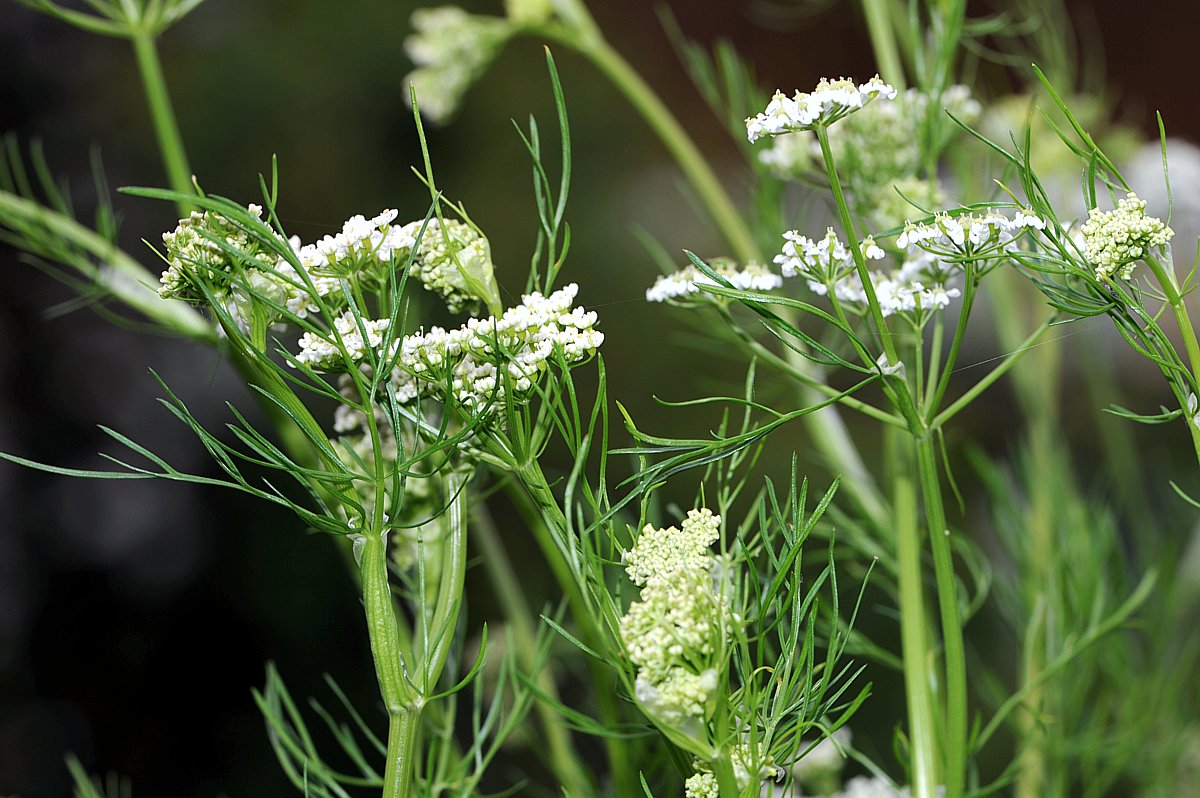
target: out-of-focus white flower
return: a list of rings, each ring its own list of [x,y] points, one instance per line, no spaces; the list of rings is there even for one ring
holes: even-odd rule
[[[411,24],[415,32],[404,40],[404,50],[417,68],[408,74],[406,82],[413,84],[420,110],[429,119],[438,122],[447,122],[459,108],[464,94],[498,53],[514,29],[505,18],[471,14],[456,6],[443,6],[435,8],[416,9],[411,16]]]
[[[777,90],[763,112],[746,119],[748,141],[752,143],[763,137],[808,130],[820,125],[828,125],[865,106],[878,97],[893,99],[897,91],[876,76],[861,85],[845,78],[834,80],[823,78],[812,92],[806,93],[798,91],[790,98]]]
[[[851,731],[843,726],[835,732],[832,737],[826,737],[820,741],[800,759],[796,760],[791,767],[792,776],[800,784],[811,788],[835,786],[845,763],[845,758],[839,747],[848,745],[851,740]],[[810,744],[802,741],[801,749]],[[832,791],[828,789],[820,789],[822,793]]]
[[[554,14],[554,7],[551,0],[505,0],[505,8],[508,19],[515,25],[537,25],[548,21]]]
[[[652,287],[646,290],[646,300],[653,302],[661,302],[693,295],[705,295],[700,286],[718,284],[692,265],[672,274],[660,276]],[[782,278],[763,265],[751,263],[742,268],[729,259],[715,259],[708,264],[716,273],[738,289],[766,291],[782,287]]]
[[[886,778],[878,776],[871,777],[859,776],[849,780],[842,791],[831,798],[910,798],[911,792],[908,787],[897,788]]]

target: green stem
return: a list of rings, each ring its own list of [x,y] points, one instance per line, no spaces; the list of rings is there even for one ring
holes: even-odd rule
[[[171,188],[182,193],[193,192],[192,175],[162,70],[153,34],[143,32],[132,35],[131,39],[160,150]],[[185,216],[190,211],[186,203],[179,203],[177,207],[180,217]]]
[[[412,710],[417,696],[414,689],[406,679],[401,637],[388,576],[386,536],[369,531],[363,537],[360,566],[362,578],[363,601],[372,655],[381,695],[386,709],[391,717]]]
[[[1200,377],[1200,348],[1195,329],[1191,322],[1186,304],[1179,290],[1173,269],[1168,271],[1158,259],[1149,256],[1145,260],[1163,291],[1169,304],[1183,340],[1191,374],[1193,386]],[[1193,419],[1186,404],[1183,406],[1185,422],[1190,431],[1198,462],[1200,464],[1200,426]]]
[[[481,557],[516,643],[519,665],[528,672],[536,672],[535,682],[539,690],[553,701],[559,701],[558,691],[549,667],[539,667],[537,660],[537,639],[532,612],[526,600],[525,593],[490,514],[484,505],[478,505],[473,513],[474,527],[473,541],[480,547]],[[569,734],[559,714],[545,701],[535,701],[534,708],[545,739],[547,760],[552,773],[570,795],[580,798],[593,793],[588,777],[571,745]]]
[[[934,565],[937,597],[940,615],[945,666],[946,719],[943,742],[944,768],[942,773],[946,798],[961,798],[964,790],[968,735],[967,681],[963,630],[957,587],[941,490],[937,458],[932,436],[928,434],[916,438],[918,469]]]
[[[416,743],[423,700],[406,678],[400,629],[397,619],[388,574],[386,536],[369,530],[364,536],[361,557],[363,600],[372,655],[381,696],[389,716],[389,729],[383,793],[384,798],[402,798],[410,794],[417,749]]]
[[[966,336],[967,328],[978,286],[978,280],[973,264],[969,263],[965,265],[965,276],[962,303],[951,344],[935,390],[926,397],[926,406],[931,409],[939,407],[948,387],[957,362],[958,354]]]
[[[625,96],[655,132],[677,162],[738,260],[747,263],[760,260],[760,255],[752,234],[708,163],[684,128],[661,100],[627,61],[596,32],[586,35],[548,27],[541,32],[575,49],[590,60]]]
[[[746,351],[764,361],[822,397],[827,398],[838,396],[842,392],[818,379],[800,364],[794,364],[769,349],[738,325],[726,308],[721,308],[720,313]],[[853,397],[843,397],[838,403],[885,424],[904,430],[908,430],[908,424],[900,417]],[[848,483],[853,475],[842,474]]]
[[[865,259],[851,217],[849,208],[844,195],[829,142],[827,130],[822,126],[817,126],[815,130],[821,150],[839,216],[856,269],[866,295],[871,316],[880,338],[889,366],[897,365],[899,361],[895,344],[879,304]]]
[[[936,757],[937,745],[930,673],[932,665],[926,622],[921,561],[921,535],[917,512],[916,489],[907,468],[898,468],[894,481],[894,508],[897,527],[897,569],[904,682],[908,711],[910,770],[914,798],[936,798],[937,776]]]
[[[902,92],[906,87],[905,79],[887,6],[887,0],[862,0],[863,10],[881,78]]]
[[[580,640],[595,650],[602,650],[603,632],[581,586],[581,579],[566,550],[569,525],[538,463],[534,460],[514,468],[524,490],[524,495],[533,501],[535,513],[525,513],[532,532],[565,595],[579,629]],[[637,788],[637,777],[632,765],[632,753],[625,738],[608,737],[605,742],[616,794],[634,794]],[[619,718],[619,710],[611,690],[598,690],[595,695],[600,717],[608,725],[615,725]],[[587,662],[594,684],[603,684],[609,677],[605,665],[588,656]]]
[[[741,792],[738,785],[734,768],[730,758],[727,754],[712,762],[713,771],[718,783],[719,798],[740,798]]]
[[[1034,608],[1045,602],[1053,579],[1051,563],[1055,562],[1055,507],[1061,500],[1059,486],[1043,479],[1031,482],[1026,528],[1030,542],[1022,567],[1026,606]],[[1047,789],[1048,757],[1052,744],[1041,717],[1046,712],[1044,691],[1039,687],[1030,691],[1022,713],[1015,720],[1017,731],[1026,747],[1013,792],[1014,798],[1034,798],[1055,794]],[[1029,431],[1028,444],[1033,474],[1052,475],[1057,467],[1054,457],[1055,448],[1060,444],[1055,425],[1036,422]],[[1047,653],[1045,634],[1025,634],[1026,646],[1021,684],[1035,683],[1045,666]],[[1041,616],[1035,610],[1030,616],[1035,619]]]
[[[446,539],[441,549],[441,566],[433,615],[424,635],[431,641],[423,652],[424,690],[426,695],[435,690],[445,665],[457,625],[462,603],[466,566],[468,493],[465,485],[470,476],[451,469],[445,476],[445,489],[449,504],[446,516]]]
[[[390,715],[386,761],[382,797],[387,798],[407,798],[411,793],[420,717],[418,711],[410,710]]]

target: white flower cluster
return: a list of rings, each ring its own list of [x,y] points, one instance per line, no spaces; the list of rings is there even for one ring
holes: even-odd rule
[[[496,55],[513,30],[504,18],[471,14],[456,6],[416,9],[411,16],[411,25],[415,32],[404,40],[404,50],[417,68],[407,75],[405,82],[413,84],[421,112],[433,121],[446,122],[456,112],[466,91]]]
[[[438,219],[418,220],[397,226],[392,224],[399,212],[388,208],[372,219],[357,215],[346,221],[340,232],[297,250],[298,259],[312,277],[317,294],[323,297],[339,290],[338,277],[362,276],[383,284],[394,267],[403,266],[412,254],[411,274],[429,290],[440,295],[451,312],[460,312],[464,307],[479,301],[467,284],[466,274],[472,276],[483,285],[490,285],[494,278],[489,243],[483,235],[463,222],[452,220],[440,223]],[[302,296],[288,302],[288,309],[302,317],[305,309]],[[290,275],[291,266],[283,262],[279,270]]]
[[[456,402],[470,409],[477,409],[503,400],[508,392],[519,395],[530,391],[539,375],[545,371],[553,354],[558,350],[570,365],[582,362],[593,356],[605,337],[595,327],[597,314],[571,305],[579,289],[576,284],[570,284],[544,298],[538,291],[524,296],[521,305],[509,309],[500,317],[473,318],[460,328],[448,331],[438,326],[406,337],[399,343],[399,355],[393,375],[398,397],[403,401],[423,395],[444,395],[448,389]]]
[[[907,223],[895,242],[901,248],[916,246],[927,252],[952,257],[995,257],[1003,254],[1007,246],[1027,230],[1043,230],[1046,224],[1040,217],[1018,210],[1013,218],[994,212],[983,215],[971,213],[954,215],[938,214],[932,222],[919,224]]]
[[[887,271],[870,271],[871,284],[884,316],[900,313],[920,313],[945,309],[961,292],[947,284],[961,272],[963,262],[970,260],[981,262],[995,261],[1010,252],[1013,243],[1025,230],[1044,230],[1044,220],[1019,210],[1012,219],[999,213],[950,215],[942,213],[926,224],[907,224],[895,243],[905,256],[897,268]],[[825,237],[815,241],[792,231],[785,233],[783,250],[774,258],[785,277],[799,276],[805,279],[810,290],[819,295],[827,295],[831,287],[838,302],[862,305],[867,304],[867,293],[846,246],[830,228]],[[867,260],[883,260],[887,254],[868,237],[862,241],[862,253]]]
[[[303,278],[284,258],[277,263],[276,270],[287,285],[286,307],[290,313],[302,319],[315,310],[314,296],[327,299],[334,307],[341,304],[339,278],[364,277],[382,283],[396,262],[405,260],[414,243],[415,230],[419,228],[419,222],[398,226],[392,224],[399,212],[394,209],[386,209],[370,220],[361,215],[351,216],[337,234],[326,236],[312,244],[298,246],[298,240],[294,240],[293,248],[312,285],[311,291],[306,287]]]
[[[1086,255],[1093,265],[1098,277],[1110,281],[1115,275],[1126,281],[1131,277],[1137,262],[1148,256],[1153,248],[1165,246],[1174,233],[1162,220],[1146,214],[1146,202],[1130,192],[1126,198],[1119,200],[1117,209],[1105,212],[1093,207],[1089,212],[1089,220],[1082,225]]]
[[[712,576],[715,561],[708,549],[719,537],[720,518],[707,509],[691,510],[679,528],[658,529],[648,524],[624,557],[626,573],[641,590],[640,600],[633,602],[620,622],[619,631],[628,656],[637,668],[636,689],[638,701],[657,721],[693,734],[700,732],[710,698],[718,685],[718,674],[712,666],[721,646],[722,625],[728,616],[728,599],[720,594]]]
[[[715,774],[704,765],[702,769],[698,768],[694,774],[685,780],[685,798],[719,798],[719,786]]]
[[[180,299],[199,304],[206,302],[201,280],[244,330],[255,306],[268,307],[268,323],[275,323],[285,313],[301,319],[317,311],[319,298],[334,311],[345,306],[341,280],[382,289],[396,269],[401,268],[412,258],[411,275],[441,297],[452,312],[458,312],[496,292],[489,242],[480,232],[460,221],[417,220],[401,225],[394,224],[399,211],[388,208],[371,219],[357,214],[346,221],[339,232],[303,246],[296,236],[285,242],[280,236],[275,249],[222,214],[214,212],[194,212],[163,236],[168,267],[161,276],[159,294],[165,299]],[[288,246],[295,254],[298,267],[277,252]],[[262,207],[250,204],[249,211],[261,218]]]
[[[808,130],[819,125],[828,125],[867,105],[878,97],[894,99],[897,91],[877,76],[860,85],[846,78],[831,80],[823,78],[812,92],[806,93],[798,91],[790,98],[777,90],[763,112],[746,119],[748,141],[752,143],[763,137]]]
[[[810,280],[821,284],[822,288],[810,287],[817,293],[825,293],[822,289],[826,282],[836,282],[855,269],[854,259],[850,251],[840,240],[832,228],[828,228],[825,236],[819,240],[810,239],[793,230],[784,234],[785,243],[780,254],[775,257],[774,262],[779,265],[784,277],[804,276]],[[885,258],[885,253],[869,236],[860,243],[861,254],[868,260],[879,260]]]
[[[850,120],[830,129],[828,138],[837,163],[853,163],[855,173],[876,182],[914,176],[921,166],[920,131],[927,121],[934,98],[917,88],[910,88],[895,97],[893,102],[872,104]],[[778,134],[770,147],[759,154],[759,160],[782,178],[794,178],[805,173],[810,165],[822,158],[819,142],[809,132]],[[953,85],[943,92],[936,102],[937,106],[969,124],[979,118],[982,108],[965,85]]]
[[[403,258],[415,243],[415,233],[421,222],[398,226],[391,225],[398,215],[397,209],[386,209],[369,220],[362,215],[354,215],[344,223],[340,232],[331,236],[327,235],[317,242],[300,248],[297,254],[302,264],[311,269],[328,269],[339,270],[346,263],[358,263],[364,258],[388,262],[395,256]]]
[[[914,88],[899,93],[893,101],[872,104],[843,122],[828,129],[829,144],[835,161],[843,167],[841,177],[845,189],[856,211],[869,219],[878,230],[899,226],[914,214],[914,204],[921,208],[943,208],[947,199],[936,179],[922,178],[923,169],[921,141],[932,135],[944,140],[961,134],[961,129],[945,116],[946,111],[969,125],[981,116],[981,108],[966,86],[956,85],[935,96]],[[761,151],[757,157],[774,175],[785,180],[802,179],[823,171],[820,144],[811,132],[796,132],[776,136],[770,147]]]
[[[662,302],[691,295],[703,295],[702,285],[717,285],[716,281],[699,271],[695,266],[689,266],[673,274],[660,276],[652,287],[646,290],[646,299],[651,302]],[[714,271],[737,289],[768,291],[782,286],[782,278],[763,265],[751,263],[740,269],[734,261],[723,259],[715,259],[709,264]]]
[[[822,239],[814,241],[792,230],[784,234],[785,242],[782,252],[775,259],[785,276],[802,276],[811,292],[826,296],[831,285],[837,301],[866,307],[868,299],[850,251],[830,228]],[[869,276],[883,315],[887,316],[900,312],[911,312],[944,309],[960,291],[943,286],[944,279],[928,272],[938,262],[926,253],[921,252],[905,260],[898,269],[886,272],[873,270]],[[868,237],[860,244],[866,260],[883,260],[886,253]]]
[[[351,363],[359,364],[367,360],[367,350],[379,350],[389,323],[387,319],[375,320],[361,319],[363,330],[359,328],[359,320],[350,312],[346,312],[335,320],[336,336],[327,337],[308,331],[299,340],[296,360],[316,370],[329,371],[344,371]],[[339,337],[345,350],[345,357],[337,342]],[[364,341],[363,331],[367,334]]]

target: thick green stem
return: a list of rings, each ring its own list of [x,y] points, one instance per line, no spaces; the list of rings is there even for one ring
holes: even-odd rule
[[[554,702],[559,700],[557,688],[550,667],[539,667],[537,660],[537,638],[532,612],[526,600],[524,591],[491,516],[482,505],[473,514],[475,531],[472,538],[482,554],[482,560],[515,641],[519,666],[527,672],[537,671],[535,682],[539,690]],[[536,701],[534,707],[545,740],[547,761],[552,773],[569,794],[581,798],[592,793],[590,782],[571,744],[569,734],[560,715],[546,702]]]
[[[132,43],[160,150],[171,189],[183,193],[193,192],[192,175],[158,56],[154,34],[139,33],[130,37]],[[190,208],[184,203],[179,203],[177,207],[181,217],[187,214]]]
[[[1032,482],[1026,534],[1030,540],[1023,569],[1026,606],[1034,608],[1045,603],[1052,579],[1051,564],[1056,561],[1054,507],[1061,499],[1057,484],[1039,480]],[[1020,738],[1026,746],[1013,792],[1014,798],[1040,798],[1051,793],[1047,788],[1049,739],[1040,717],[1044,712],[1044,689],[1040,686],[1030,690],[1022,712],[1015,720]],[[1036,423],[1029,432],[1029,452],[1032,466],[1031,473],[1050,475],[1058,467],[1054,461],[1054,449],[1060,444],[1054,424]],[[1021,684],[1035,684],[1044,670],[1048,656],[1045,635],[1027,635]]]
[[[715,760],[712,764],[714,774],[718,783],[719,798],[740,798],[741,792],[736,777],[734,766],[729,756],[725,756]]]
[[[936,588],[942,631],[942,641],[945,664],[946,719],[943,734],[944,769],[942,774],[946,798],[961,798],[964,790],[968,736],[967,682],[963,630],[955,575],[942,497],[937,457],[932,436],[927,434],[916,439],[918,468],[934,565]]]
[[[363,537],[360,558],[363,599],[371,650],[381,695],[390,716],[411,709],[416,697],[415,690],[406,678],[401,638],[388,576],[386,536],[369,530]]]
[[[389,716],[389,730],[383,794],[384,798],[401,798],[408,795],[412,783],[421,701],[411,684],[406,680],[400,631],[396,616],[388,575],[386,536],[369,530],[362,541],[361,562],[363,600],[372,655],[381,696]]]
[[[390,715],[384,782],[382,794],[383,798],[407,798],[411,794],[420,718],[419,712],[415,710],[407,710]]]
[[[446,538],[440,549],[440,568],[436,598],[431,620],[424,632],[423,670],[425,679],[424,691],[426,696],[435,690],[446,662],[461,609],[466,567],[468,494],[465,483],[470,476],[451,469],[445,476],[445,489],[449,504],[446,516]]]
[[[937,744],[933,701],[931,691],[931,673],[932,663],[926,619],[921,561],[921,535],[917,512],[916,490],[908,469],[902,467],[897,470],[894,482],[894,507],[897,535],[897,569],[904,681],[908,710],[910,773],[914,798],[934,798],[937,794]]]

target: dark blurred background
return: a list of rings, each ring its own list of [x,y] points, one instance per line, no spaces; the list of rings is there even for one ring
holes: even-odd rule
[[[54,478],[0,462],[0,795],[59,796],[68,790],[62,755],[74,750],[90,769],[130,775],[138,795],[276,795],[289,791],[274,762],[249,690],[262,684],[265,661],[276,660],[295,696],[328,695],[321,675],[331,673],[361,706],[372,706],[373,684],[358,602],[342,559],[329,540],[305,534],[291,516],[227,492],[159,482],[96,482]],[[257,195],[257,174],[279,155],[285,224],[307,241],[336,230],[347,216],[395,206],[403,219],[422,216],[429,197],[408,169],[419,157],[403,76],[410,67],[401,48],[413,2],[209,1],[161,39],[162,57],[193,168],[208,191],[250,201]],[[66,466],[92,467],[107,445],[97,423],[125,431],[187,472],[213,470],[193,435],[158,406],[150,366],[212,427],[224,423],[226,399],[251,412],[254,404],[234,373],[206,348],[115,326],[91,311],[49,313],[73,296],[69,290],[0,248],[7,287],[0,296],[0,450]],[[739,358],[706,357],[672,344],[673,314],[641,300],[655,270],[631,231],[641,226],[673,253],[685,246],[704,255],[723,254],[710,225],[691,211],[675,167],[635,113],[586,62],[560,51],[558,60],[571,113],[575,150],[570,277],[584,285],[580,301],[602,313],[611,392],[655,429],[679,423],[648,399],[736,381]],[[5,0],[0,0],[0,129],[43,141],[50,164],[70,183],[85,214],[94,204],[87,153],[97,144],[112,186],[165,183],[130,50],[122,41],[93,37]],[[521,38],[469,94],[455,123],[430,135],[440,185],[466,206],[491,239],[504,285],[521,285],[536,228],[527,157],[510,121],[536,114],[550,130],[552,105],[539,43]],[[1127,2],[1076,3],[1086,52],[1105,61],[1118,118],[1148,136],[1155,135],[1153,110],[1162,110],[1171,135],[1200,141],[1200,118],[1190,60],[1198,13],[1189,3],[1158,3],[1133,14]],[[764,87],[806,87],[823,75],[869,75],[875,69],[856,3],[762,4],[724,0],[666,1],[687,36],[707,44],[726,36],[755,64]],[[653,5],[640,0],[593,2],[599,23],[673,108],[736,187],[737,149],[692,87],[663,33]],[[171,206],[118,196],[125,247],[136,254],[175,222]],[[997,401],[988,435],[1003,445],[1006,409]],[[500,13],[500,3],[463,3],[471,11]]]

